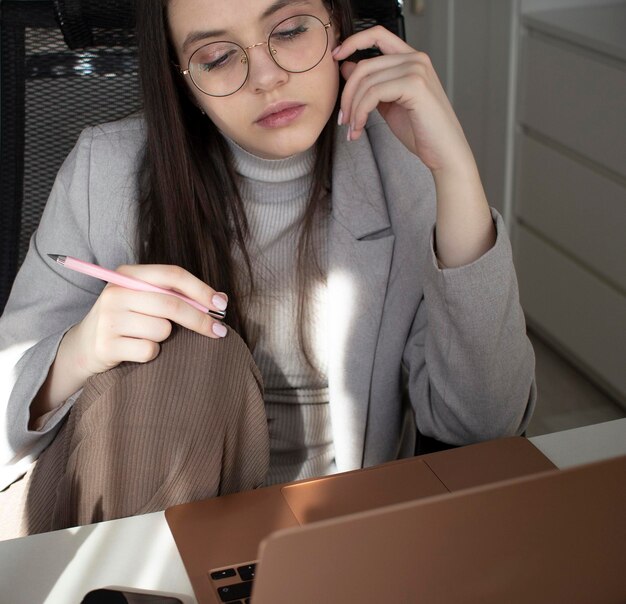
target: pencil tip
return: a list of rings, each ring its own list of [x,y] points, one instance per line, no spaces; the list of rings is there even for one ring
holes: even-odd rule
[[[65,256],[54,254],[46,254],[54,261],[63,264],[64,260],[65,260]]]

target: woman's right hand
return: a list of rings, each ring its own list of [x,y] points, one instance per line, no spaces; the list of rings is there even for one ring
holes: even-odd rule
[[[124,361],[144,363],[154,359],[160,352],[160,343],[169,337],[173,322],[212,339],[227,336],[227,329],[223,324],[177,297],[166,294],[137,291],[109,284],[103,290],[91,309],[81,322],[72,327],[63,338],[47,377],[31,407],[31,423],[36,426],[37,420],[60,405],[70,396],[82,387],[89,377],[113,368]],[[118,272],[179,293],[213,310],[225,310],[228,302],[226,294],[217,292],[183,268],[169,265],[125,265],[118,268]]]
[[[169,337],[173,322],[210,338],[224,337],[228,331],[223,324],[178,298],[167,294],[137,291],[110,284],[105,287],[93,307],[81,322],[75,326],[75,358],[78,364],[93,375],[111,369],[123,361],[147,362],[157,357],[160,349],[160,343]],[[163,265],[126,265],[118,268],[117,272],[182,294],[213,310],[226,310],[227,294],[217,292],[187,271],[177,266]]]

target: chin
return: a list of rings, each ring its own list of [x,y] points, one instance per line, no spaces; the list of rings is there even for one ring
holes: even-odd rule
[[[274,131],[263,131],[261,140],[253,141],[257,143],[245,148],[259,157],[267,159],[282,159],[305,151],[311,148],[316,142],[323,128],[307,128],[299,129],[286,128]]]

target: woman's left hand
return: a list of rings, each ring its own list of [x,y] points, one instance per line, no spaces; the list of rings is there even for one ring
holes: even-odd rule
[[[355,52],[376,46],[383,54],[357,63],[345,62],[341,67],[341,72],[346,81],[341,100],[340,123],[349,125],[348,134],[349,141],[359,138],[365,126],[369,113],[377,108],[398,139],[434,173],[450,168],[457,169],[462,166],[474,163],[473,156],[458,120],[428,56],[415,50],[391,32],[379,25],[352,35],[333,51],[333,57],[338,61],[345,59]]]
[[[399,38],[380,25],[352,35],[333,51],[334,60],[344,60],[357,50],[364,50],[375,46],[384,54],[358,63],[345,62],[340,69],[346,82],[341,101],[340,123],[349,124],[348,137],[352,141],[359,138],[365,126],[369,113],[377,109],[386,121],[395,136],[431,170],[435,185],[437,201],[436,231],[437,257],[440,265],[451,268],[469,264],[484,254],[495,242],[496,232],[474,157],[459,122],[427,55],[412,48]]]

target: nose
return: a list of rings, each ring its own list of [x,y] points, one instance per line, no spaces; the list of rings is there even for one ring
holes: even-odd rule
[[[265,92],[283,84],[288,80],[290,74],[278,66],[270,55],[271,50],[266,42],[262,42],[251,46],[246,49],[249,57],[249,67],[248,82],[253,92]],[[255,49],[255,53],[250,52]],[[254,53],[254,57],[250,56]]]

